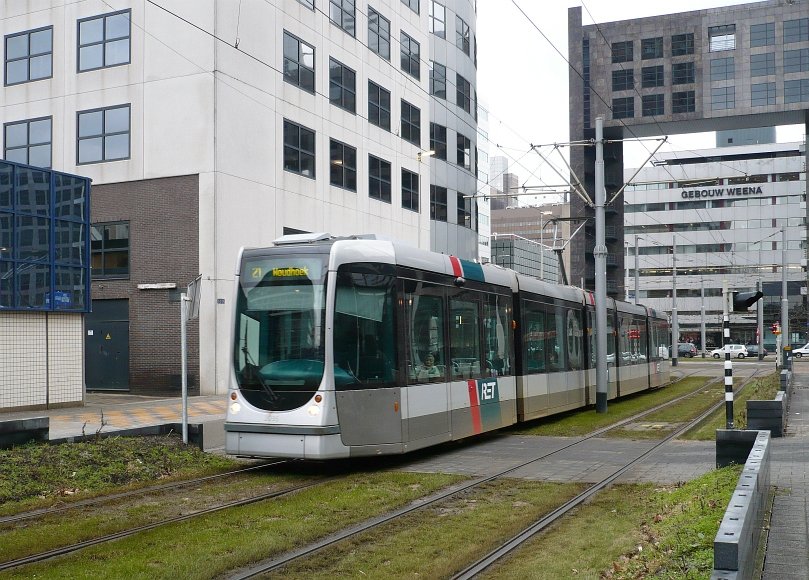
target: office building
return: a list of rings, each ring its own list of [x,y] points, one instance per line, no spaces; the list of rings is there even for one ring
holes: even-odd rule
[[[0,25],[4,42],[5,75],[0,108],[5,158],[87,176],[94,184],[91,212],[93,244],[92,313],[87,316],[87,330],[113,327],[115,363],[100,377],[87,376],[87,388],[128,390],[134,393],[180,393],[179,299],[188,284],[200,274],[200,316],[189,327],[189,373],[192,392],[225,393],[229,379],[232,282],[239,247],[268,245],[285,233],[329,232],[335,235],[379,233],[420,247],[477,259],[476,158],[477,124],[475,4],[470,0],[445,5],[431,0],[329,0],[269,0],[258,2],[155,3],[144,0],[76,2],[6,0]],[[98,369],[105,365],[98,350],[86,349],[86,368]]]

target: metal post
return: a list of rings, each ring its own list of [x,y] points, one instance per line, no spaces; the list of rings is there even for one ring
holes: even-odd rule
[[[596,339],[596,411],[604,414],[607,410],[608,385],[607,358],[606,257],[607,252],[605,240],[605,208],[606,194],[604,182],[603,131],[604,116],[597,116],[596,121],[596,129],[595,142],[596,150],[595,173],[595,210],[596,236],[594,249],[595,275]]]
[[[734,398],[733,387],[733,382],[732,361],[729,347],[730,339],[729,305],[728,304],[729,296],[727,280],[723,280],[723,345],[725,352],[724,374],[726,413],[726,429],[734,429],[734,417],[733,402]]]
[[[676,275],[677,269],[676,246],[676,234],[672,234],[673,251],[672,258],[672,345],[672,366],[678,366],[679,337],[679,329],[677,309],[677,294]]]
[[[763,322],[763,299],[759,299],[756,304],[757,308],[757,332],[758,354],[758,360],[760,361],[764,360],[763,333],[764,335]],[[757,285],[757,291],[763,291],[763,284],[761,279],[759,279]]]
[[[701,322],[700,326],[701,334],[701,344],[702,358],[705,358],[706,354],[706,336],[705,313],[705,297],[704,278],[701,278],[701,305],[700,309],[701,315]]]
[[[787,262],[787,229],[785,225],[782,229],[782,288],[781,311],[781,327],[782,345],[784,352],[783,363],[783,367],[788,369],[790,365],[790,357],[791,345],[789,323],[788,283],[787,276],[788,267]]]
[[[182,398],[182,431],[183,443],[188,444],[188,403],[187,380],[187,360],[188,356],[187,345],[187,321],[188,317],[187,306],[187,297],[186,293],[182,293],[180,297],[181,323],[181,376]]]
[[[546,225],[542,223],[542,214],[540,214],[540,276],[540,280],[545,281],[544,268],[544,225]]]
[[[634,304],[637,305],[638,304],[639,282],[639,267],[638,248],[638,244],[639,236],[635,234],[635,270],[634,281],[635,297]]]

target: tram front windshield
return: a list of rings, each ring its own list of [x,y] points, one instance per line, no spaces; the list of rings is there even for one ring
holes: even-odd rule
[[[289,410],[302,406],[313,396],[321,381],[324,369],[325,289],[328,256],[319,254],[289,254],[247,257],[242,262],[236,312],[234,363],[236,377],[243,395],[252,404],[265,410]]]

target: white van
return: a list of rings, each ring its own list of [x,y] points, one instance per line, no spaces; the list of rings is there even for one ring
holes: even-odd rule
[[[732,358],[744,358],[749,355],[745,346],[746,345],[738,344],[728,344],[721,348],[711,351],[711,356],[718,359],[724,357],[725,353],[729,351]]]

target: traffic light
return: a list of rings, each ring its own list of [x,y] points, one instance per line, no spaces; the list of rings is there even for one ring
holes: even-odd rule
[[[741,312],[746,311],[754,304],[763,297],[764,293],[759,291],[755,292],[743,292],[733,291],[732,307],[734,312]]]

